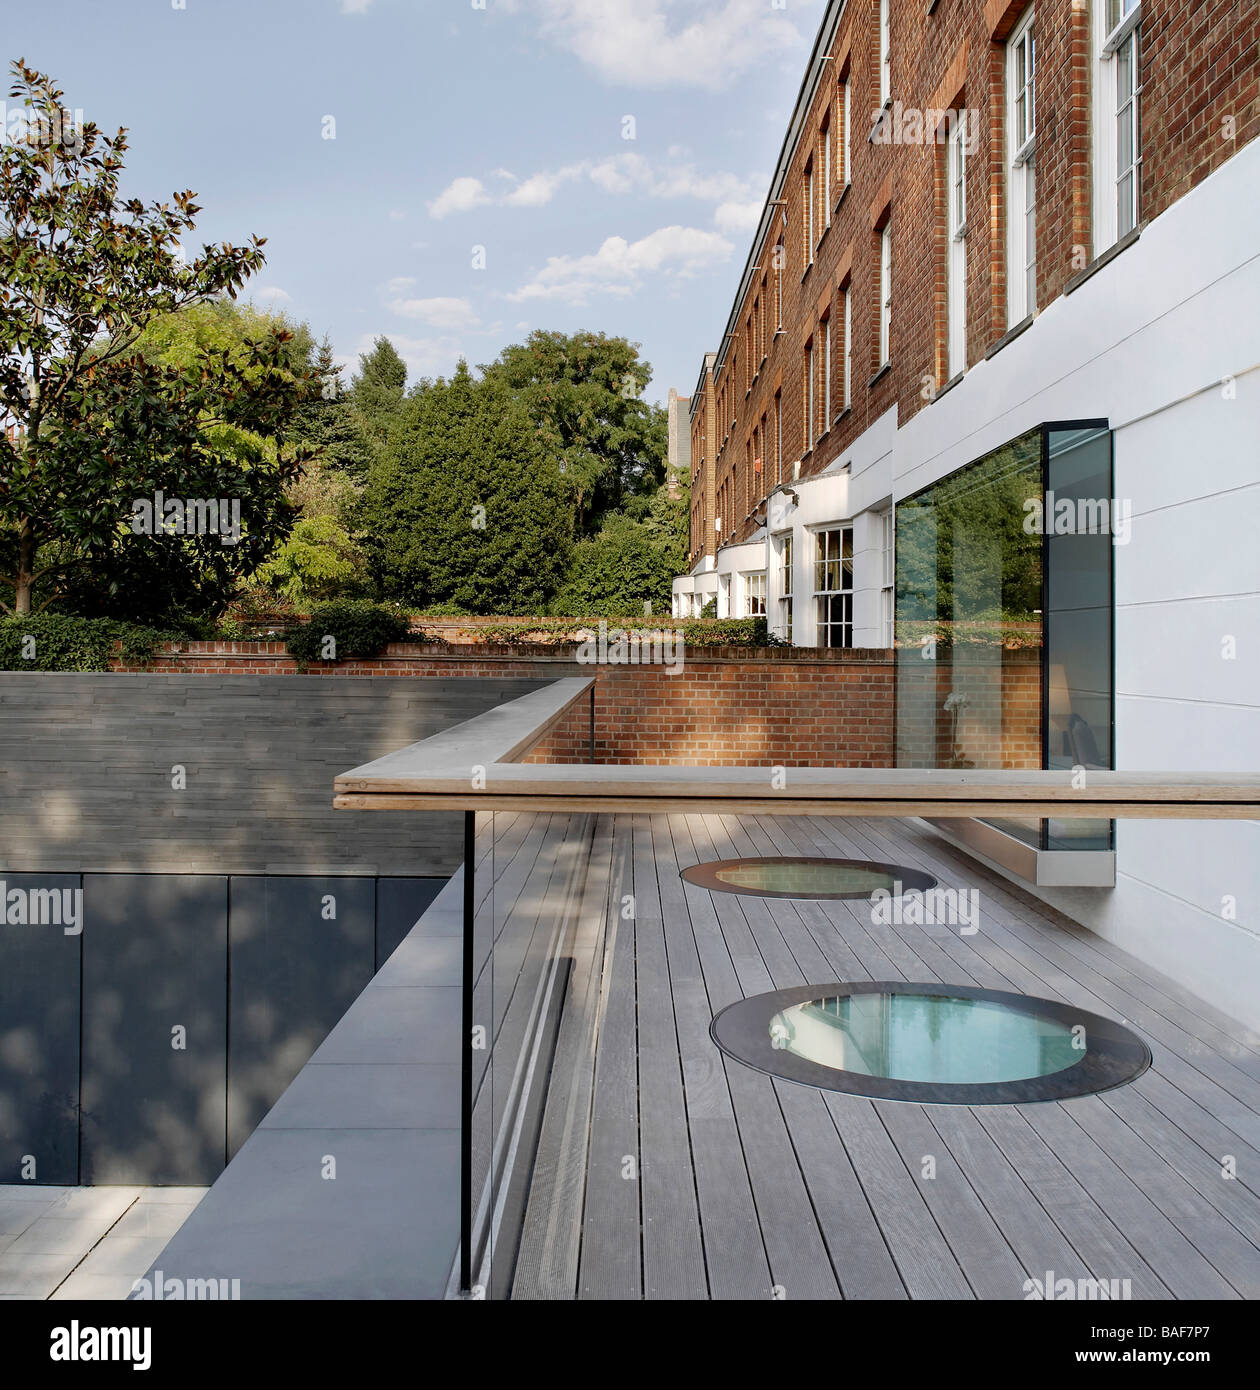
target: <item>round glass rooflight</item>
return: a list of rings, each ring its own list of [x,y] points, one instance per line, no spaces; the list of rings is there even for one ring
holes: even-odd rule
[[[767,857],[715,861],[691,866],[681,871],[684,880],[712,891],[752,896],[801,899],[869,899],[879,889],[896,897],[909,891],[926,892],[938,885],[933,875],[907,867],[873,861],[811,857]]]
[[[1151,1064],[1147,1044],[1127,1028],[1101,1016],[1055,1001],[967,986],[874,982],[798,987],[741,1000],[716,1015],[710,1033],[723,1052],[766,1073],[822,1088],[875,1098],[932,1103],[987,1104],[1062,1099],[1104,1090],[1131,1081]]]

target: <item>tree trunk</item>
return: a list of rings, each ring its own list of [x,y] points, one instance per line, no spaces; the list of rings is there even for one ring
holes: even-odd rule
[[[32,596],[36,550],[35,534],[29,518],[22,518],[19,528],[18,557],[14,611],[15,615],[30,614],[32,607]]]

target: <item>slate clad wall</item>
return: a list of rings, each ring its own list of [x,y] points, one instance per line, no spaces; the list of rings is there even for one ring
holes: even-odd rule
[[[548,678],[345,678],[333,681],[317,676],[74,674],[3,672],[0,676],[0,871],[142,873],[415,875],[449,877],[462,861],[462,825],[459,815],[380,811],[363,816],[332,810],[333,777],[545,685]],[[173,767],[187,770],[184,789],[172,787]]]
[[[442,888],[440,878],[295,877],[187,875],[47,875],[0,873],[5,902],[34,890],[81,891],[81,932],[68,935],[58,923],[21,921],[0,911],[0,1183],[199,1184],[212,1182]]]

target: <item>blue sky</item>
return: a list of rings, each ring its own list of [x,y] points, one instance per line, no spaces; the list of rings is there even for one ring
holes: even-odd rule
[[[823,7],[821,0],[483,0],[385,0],[4,0],[3,52],[54,74],[72,106],[107,130],[130,129],[126,190],[148,200],[191,187],[203,206],[195,241],[267,237],[268,263],[247,294],[305,320],[349,363],[380,333],[391,337],[415,374],[449,374],[461,354],[476,365],[535,328],[602,330],[638,340],[654,369],[651,398],[694,386],[702,352],[717,347]],[[485,247],[485,269],[473,268],[476,246]],[[335,139],[324,139],[327,116],[335,119]]]

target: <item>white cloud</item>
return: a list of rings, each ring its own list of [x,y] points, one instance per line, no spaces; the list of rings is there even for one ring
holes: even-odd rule
[[[454,213],[470,211],[491,201],[481,180],[473,177],[461,177],[455,179],[438,197],[427,204],[431,216],[436,219],[442,219]]]
[[[580,178],[584,171],[585,165],[576,164],[553,171],[543,171],[528,178],[501,199],[504,205],[515,207],[538,207],[549,203],[562,185]]]
[[[414,288],[416,281],[414,277],[401,276],[391,279],[387,284],[387,291],[393,295],[402,295],[408,290]]]
[[[418,320],[439,331],[448,332],[474,331],[480,327],[480,320],[468,299],[448,297],[393,299],[389,305],[390,309],[399,316]]]
[[[658,168],[648,158],[636,152],[629,151],[595,161],[583,160],[551,170],[542,170],[521,181],[501,169],[492,176],[512,179],[516,186],[502,195],[491,195],[479,179],[468,177],[458,179],[429,206],[435,218],[491,203],[511,207],[542,207],[551,202],[561,187],[585,179],[612,197],[632,194],[659,199],[691,199],[718,204],[750,204],[768,180],[757,174],[747,177],[724,171],[701,173],[693,163],[682,163],[675,159]]]
[[[678,225],[662,228],[631,244],[618,235],[606,239],[595,254],[551,257],[531,281],[507,296],[512,302],[557,301],[576,305],[585,304],[593,294],[630,295],[647,276],[654,274],[673,279],[687,279],[731,257],[733,245],[718,233]]]
[[[764,205],[763,201],[740,202],[732,200],[719,204],[714,213],[714,222],[718,229],[725,233],[737,233],[753,231],[758,224]]]
[[[359,14],[366,13],[372,3],[372,0],[340,0],[340,9],[343,14]]]
[[[254,291],[254,297],[267,303],[281,303],[291,301],[291,296],[285,291],[278,287],[266,287]]]
[[[783,9],[774,9],[768,0],[537,0],[544,34],[592,67],[611,84],[648,87],[695,86],[712,90],[726,87],[746,71],[778,52],[800,48],[806,38]],[[820,0],[795,0],[797,9],[816,12]]]

